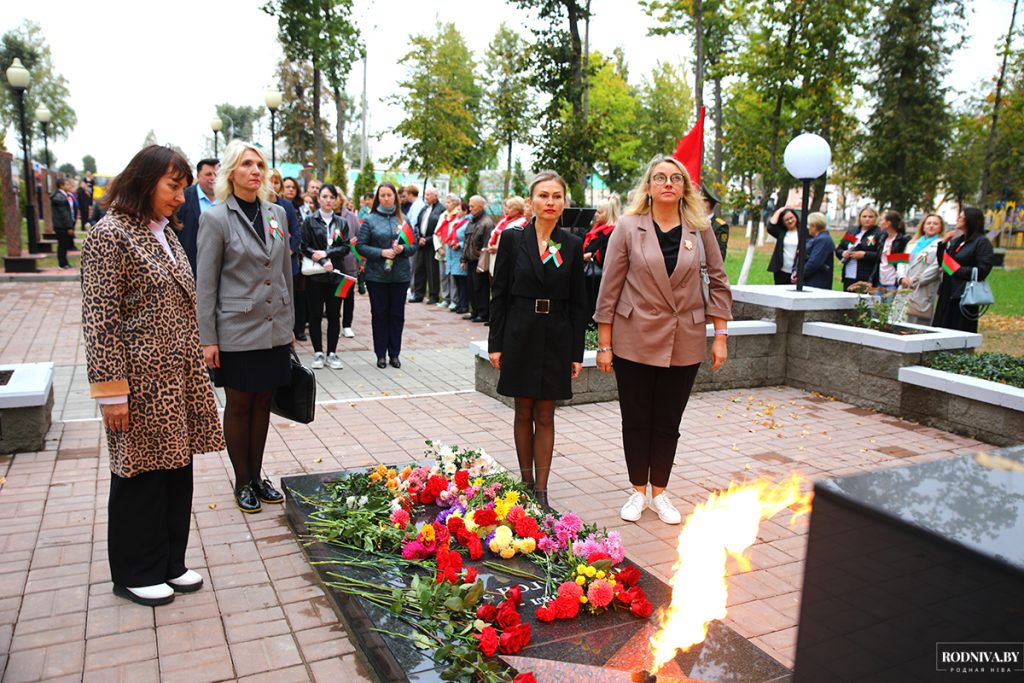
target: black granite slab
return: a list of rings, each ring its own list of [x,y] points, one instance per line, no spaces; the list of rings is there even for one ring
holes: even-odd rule
[[[959,674],[936,670],[938,643],[1018,642],[1024,645],[1024,472],[987,467],[971,455],[816,483],[801,604],[794,681],[851,680],[950,680]],[[1024,467],[1024,446],[991,453],[1012,467]]]
[[[627,681],[631,672],[645,669],[652,662],[648,644],[657,612],[648,620],[640,620],[622,609],[596,616],[582,613],[577,619],[538,623],[532,611],[543,602],[543,585],[541,581],[521,580],[491,571],[478,562],[466,561],[467,566],[475,566],[488,591],[496,591],[518,584],[524,593],[523,618],[531,623],[533,640],[516,655],[501,658],[513,668],[534,672],[539,683],[583,680],[591,668],[603,669],[609,678],[593,679]],[[383,608],[325,586],[328,598],[366,659],[375,676],[382,681],[439,681],[444,665],[434,662],[427,652],[415,648],[407,639],[374,632],[374,627],[406,634],[411,629]],[[790,673],[784,666],[724,625],[715,621],[705,642],[678,656],[659,673],[659,681],[712,681],[724,683],[774,683],[788,680]],[[313,566],[321,582],[329,582],[331,571],[384,585],[405,586],[412,578],[382,569],[335,565],[329,561],[356,556],[339,547],[316,543],[303,547],[306,554]],[[280,482],[288,495],[286,510],[289,525],[300,538],[306,533],[306,518],[313,509],[295,496],[313,497],[325,493],[325,484],[345,477],[345,471],[288,477]],[[669,603],[670,587],[642,569],[640,584],[655,607]],[[534,564],[518,557],[506,562],[509,566],[539,574]]]

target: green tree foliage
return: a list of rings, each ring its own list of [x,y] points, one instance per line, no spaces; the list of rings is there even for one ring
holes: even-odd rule
[[[373,162],[368,158],[356,179],[353,189],[353,200],[354,202],[366,194],[374,194],[377,184]]]
[[[946,105],[947,86],[943,85],[953,45],[937,37],[946,35],[964,16],[963,0],[888,0],[875,19],[872,32],[878,43],[870,55],[870,67],[875,79],[867,84],[868,95],[875,107],[867,123],[858,170],[863,186],[882,206],[891,207],[906,213],[913,207],[931,209],[942,168],[943,155],[937,152],[948,145],[952,128],[952,117]]]
[[[474,163],[482,145],[478,114],[480,106],[481,92],[474,74],[475,63],[463,37],[453,23],[437,25],[435,32],[411,36],[409,41],[412,50],[401,59],[407,66],[407,76],[399,85],[403,92],[389,99],[402,107],[406,117],[392,131],[407,141],[395,161],[407,163],[411,170],[422,174],[426,181],[440,173],[458,174]]]
[[[298,62],[283,58],[278,65],[278,78],[283,95],[282,104],[277,113],[277,135],[280,159],[290,162],[304,164],[315,159],[316,136],[312,125],[313,117],[313,102],[308,95],[312,92],[313,68],[308,62]],[[319,130],[322,139],[329,135],[327,122],[321,118]],[[329,106],[330,100],[326,93],[321,93],[320,106]]]
[[[344,83],[354,56],[362,53],[358,30],[351,21],[352,0],[268,0],[261,9],[278,19],[278,37],[287,58],[293,61],[310,63],[312,67],[312,116],[316,172],[321,175],[325,167],[327,148],[322,130],[321,101],[323,94],[322,80],[325,73],[337,99],[343,100]],[[338,130],[343,130],[343,121]]]
[[[973,200],[979,190],[982,165],[984,160],[986,131],[984,119],[977,111],[984,103],[984,98],[979,98],[961,111],[954,114],[951,126],[950,143],[943,158],[941,182],[945,192],[944,200],[951,198],[961,205]]]
[[[513,168],[511,187],[512,193],[522,197],[526,197],[528,190],[528,182],[520,160],[517,156]]]
[[[91,155],[88,154],[82,157],[82,167],[83,173],[89,171],[93,173],[97,173],[95,158]]]
[[[73,177],[77,175],[77,171],[72,163],[64,163],[59,166],[58,172],[66,176],[71,176]]]
[[[640,136],[636,134],[639,104],[637,97],[626,82],[625,66],[622,53],[617,50],[616,59],[611,60],[594,51],[590,56],[590,68],[594,71],[590,81],[589,107],[590,129],[592,133],[596,166],[611,189],[617,192],[625,192],[634,182],[641,163],[637,159],[641,141]],[[571,114],[566,106],[565,115]]]
[[[25,19],[20,25],[0,36],[0,71],[6,70],[17,57],[30,72],[31,81],[24,95],[26,120],[28,126],[29,148],[32,148],[34,112],[38,106],[44,105],[51,111],[51,120],[48,126],[50,140],[65,139],[77,123],[77,116],[70,104],[70,96],[66,79],[55,71],[49,46],[39,24]],[[9,126],[19,129],[17,97],[4,77],[0,91],[0,122],[5,129]]]
[[[999,123],[993,147],[995,151],[989,182],[989,193],[986,199],[990,206],[992,201],[1009,200],[1020,202],[1024,197],[1024,50],[1020,50],[1013,55],[1007,76],[1007,87],[1003,94],[1003,101],[999,116]]]
[[[506,157],[504,180],[504,194],[508,195],[512,172],[512,143],[527,141],[535,116],[527,73],[528,69],[527,44],[503,22],[490,44],[483,64],[487,106],[483,112],[494,142],[505,147]]]
[[[641,105],[637,112],[636,138],[639,143],[637,155],[639,161],[644,162],[660,154],[670,154],[675,150],[678,140],[686,134],[692,126],[694,111],[692,92],[686,80],[683,66],[659,61],[650,74],[644,76],[639,87],[639,98]]]
[[[530,52],[531,69],[530,82],[537,90],[549,97],[542,116],[538,155],[538,166],[557,170],[570,185],[574,202],[581,206],[584,202],[583,179],[595,161],[593,138],[584,114],[583,101],[584,86],[582,25],[590,14],[590,0],[514,0],[514,4],[538,20],[540,28],[535,31],[536,41]],[[567,103],[569,115],[564,115],[563,108]]]
[[[224,128],[222,132],[226,140],[234,138],[249,142],[254,141],[254,125],[267,113],[264,107],[237,106],[226,103],[215,105],[216,114],[223,120]]]
[[[339,150],[332,156],[330,172],[328,176],[328,182],[333,184],[347,196],[348,194],[348,175],[343,152]]]

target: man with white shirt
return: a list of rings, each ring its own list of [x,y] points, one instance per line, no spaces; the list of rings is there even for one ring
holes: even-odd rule
[[[421,236],[419,232],[419,224],[421,216],[426,204],[419,196],[419,188],[414,185],[409,185],[402,190],[402,194],[405,198],[404,201],[408,203],[408,208],[403,205],[403,211],[406,220],[414,231],[414,236],[418,241]],[[418,267],[417,259],[413,257],[411,264],[411,279],[407,298],[411,302],[420,302],[422,298],[417,299],[414,294],[421,278]]]
[[[427,303],[437,304],[441,300],[439,263],[435,257],[435,252],[433,236],[439,220],[444,211],[444,206],[438,199],[436,188],[428,187],[424,193],[426,202],[420,214],[418,223],[413,226],[418,240],[418,247],[414,260],[414,270],[418,275],[412,285],[412,302],[419,302],[427,298]]]
[[[196,276],[197,258],[197,246],[199,219],[200,215],[217,204],[217,200],[213,190],[219,165],[219,160],[211,158],[199,160],[197,167],[196,183],[184,190],[185,203],[178,209],[181,226],[177,236],[188,258],[194,278]]]

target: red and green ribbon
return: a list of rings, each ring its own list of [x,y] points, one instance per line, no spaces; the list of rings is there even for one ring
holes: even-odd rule
[[[866,244],[869,246],[874,246],[876,242],[876,238],[874,235],[870,235],[867,237]]]
[[[909,263],[910,259],[910,254],[905,252],[901,253],[890,253],[887,258],[887,259],[890,264],[901,263]]]
[[[268,221],[270,234],[272,238],[284,239],[284,235],[282,230],[280,226],[275,217],[270,216]]]
[[[549,240],[542,263],[546,263],[550,261],[554,262],[556,267],[561,267],[563,260],[560,254],[561,244]]]
[[[960,264],[952,257],[948,251],[943,253],[942,269],[947,275],[952,276],[961,268]]]
[[[358,279],[344,274],[340,274],[341,280],[335,290],[334,295],[339,298],[345,298],[356,283]]]
[[[414,234],[412,228],[408,223],[404,223],[399,230],[398,235],[399,240],[408,246],[412,246],[414,239]]]

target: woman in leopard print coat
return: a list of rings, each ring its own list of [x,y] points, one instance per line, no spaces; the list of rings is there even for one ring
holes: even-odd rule
[[[174,593],[199,589],[203,579],[184,565],[192,503],[192,455],[224,449],[213,392],[204,366],[197,327],[195,283],[185,253],[169,224],[192,176],[188,163],[171,149],[153,145],[139,152],[114,182],[109,193],[110,210],[90,232],[82,250],[83,324],[91,395],[100,402],[106,429],[112,476],[109,504],[108,541],[110,567],[115,593],[141,604],[162,604],[173,599]]]

